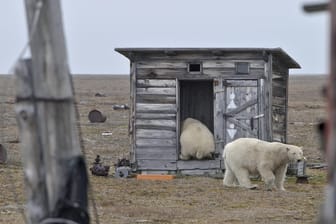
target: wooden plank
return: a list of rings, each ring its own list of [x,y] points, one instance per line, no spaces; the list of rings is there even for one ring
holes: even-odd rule
[[[221,169],[196,169],[194,170],[179,170],[179,173],[183,175],[192,176],[211,176],[218,177],[219,175],[223,176],[223,173]]]
[[[163,160],[165,159],[157,160],[139,160],[141,159],[137,160],[138,169],[139,171],[146,170],[152,170],[163,171],[168,170],[175,171],[176,169],[176,160]]]
[[[284,135],[284,133],[278,133],[274,132],[273,135],[273,141],[281,142],[285,142],[286,141]]]
[[[234,115],[239,113],[243,111],[244,110],[246,110],[246,108],[250,107],[258,103],[258,99],[253,99],[249,101],[244,103],[236,108],[229,111],[224,114],[224,116],[234,116]]]
[[[137,90],[136,90],[138,95],[161,95],[170,96],[174,96],[176,95],[176,91],[175,87],[171,88],[160,88],[152,87],[149,87],[145,88],[137,88]]]
[[[226,76],[226,78],[235,79],[245,80],[248,79],[257,79],[264,78],[264,72],[263,74],[259,73],[254,75],[250,74],[249,74],[247,78],[247,75],[236,75],[235,73],[229,72],[224,72],[220,73],[216,71],[217,72],[210,73],[212,72],[208,73],[203,72],[202,74],[193,74],[185,72],[176,72],[169,74],[161,74],[160,76],[151,74],[137,74],[138,79],[139,78],[162,78],[166,79],[175,78],[181,80],[186,80],[190,79],[195,80],[203,80],[201,79],[207,80],[217,78],[220,76]]]
[[[177,96],[176,103],[178,110],[176,113],[176,136],[177,134],[176,141],[176,150],[177,154],[180,152],[180,136],[182,123],[181,120],[181,87],[181,83],[177,78],[176,81],[176,98]],[[176,160],[178,159],[178,155],[177,155]]]
[[[199,170],[205,169],[203,170],[212,169],[220,169],[220,160],[182,160],[178,160],[177,163],[177,169],[180,170],[186,170],[201,169]]]
[[[236,70],[232,68],[233,69],[228,68],[224,68],[220,69],[216,68],[203,68],[203,73],[204,75],[213,76],[221,76],[236,75]],[[243,75],[241,75],[248,79],[250,75],[251,76],[263,76],[264,74],[264,69],[260,68],[256,69],[257,68],[250,68],[249,74]]]
[[[220,55],[216,53],[211,52],[211,50],[201,52],[196,49],[195,52],[178,52],[178,54],[172,52],[171,56],[163,52],[145,52],[143,53],[137,52],[137,58],[141,59],[141,61],[167,61],[167,59],[177,61],[194,61],[217,60],[263,60],[264,56],[262,55],[262,51],[255,52],[231,51],[225,51]]]
[[[286,104],[286,98],[282,97],[274,96],[272,98],[273,106],[277,106],[282,107],[280,106],[284,107]]]
[[[275,133],[279,132],[283,133],[287,133],[286,132],[285,126],[286,128],[284,121],[284,119],[279,119],[281,120],[274,121],[272,125],[272,132]]]
[[[139,113],[176,113],[177,109],[176,104],[150,104],[140,103],[136,103],[136,112]]]
[[[264,91],[262,96],[260,97],[263,97],[264,106],[263,110],[265,114],[265,116],[263,120],[264,124],[264,129],[262,133],[263,139],[264,140],[271,141],[273,137],[272,128],[272,118],[271,114],[272,100],[272,81],[271,81],[273,77],[273,66],[272,68],[274,57],[270,54],[268,57],[268,62],[266,66],[265,67],[265,73],[266,75],[264,80],[263,81],[264,87]]]
[[[282,106],[278,106],[274,105],[272,107],[272,112],[273,114],[277,114],[286,116],[287,112],[286,114],[286,107]]]
[[[137,65],[137,68],[142,69],[154,68],[158,69],[167,68],[187,68],[187,64],[186,62],[167,60],[162,59],[164,60],[155,60],[139,61]]]
[[[171,130],[176,130],[176,120],[145,120],[137,119],[135,123],[137,130],[138,128],[143,129],[154,129]]]
[[[136,117],[137,119],[152,120],[160,119],[167,120],[176,120],[176,114],[171,113],[167,114],[169,113],[137,113]]]
[[[287,78],[283,76],[275,76],[274,72],[273,75],[272,81],[273,83],[277,83],[283,86],[286,86],[287,82]]]
[[[177,159],[176,147],[146,147],[144,148],[137,148],[136,154],[136,158],[142,160],[146,159],[149,160],[155,160],[159,159],[172,160],[172,161]]]
[[[145,138],[137,138],[136,141],[136,146],[139,147],[167,147],[176,146],[176,140],[175,138],[167,139],[161,139],[155,138],[151,139]]]
[[[253,136],[257,136],[256,132],[252,130],[251,131],[251,126],[245,124],[241,122],[234,118],[228,118],[227,121],[234,124],[235,126],[240,128],[246,132],[250,135]]]
[[[131,105],[130,103],[129,126],[129,130],[131,145],[130,143],[131,148],[130,153],[130,158],[131,162],[135,164],[136,163],[135,156],[135,152],[136,148],[135,143],[135,125],[136,113],[135,108],[137,97],[135,93],[136,91],[136,66],[135,62],[132,62],[130,66],[130,99]]]
[[[239,80],[225,79],[223,82],[223,86],[228,87],[258,87],[258,85],[257,80]]]
[[[259,68],[257,69],[252,68],[250,69],[250,73],[246,75],[236,75],[236,73],[235,69],[225,68],[221,69],[215,68],[203,68],[203,70],[201,74],[194,74],[188,73],[187,69],[181,69],[177,68],[175,69],[140,69],[140,71],[137,71],[137,77],[141,79],[152,79],[156,78],[160,79],[187,78],[206,78],[208,79],[220,76],[233,76],[234,78],[249,79],[255,78],[259,78],[264,76],[264,70]]]
[[[163,77],[168,77],[168,76],[173,78],[177,74],[182,74],[187,73],[187,67],[183,68],[152,68],[146,69],[142,68],[138,68],[137,73],[138,76],[142,78],[144,77],[151,78],[158,78],[162,76]]]
[[[173,175],[164,174],[159,175],[161,174],[137,174],[136,179],[139,180],[172,180],[176,177]]]
[[[273,78],[271,79],[278,80],[285,79],[286,77],[287,72],[286,74],[286,72],[282,72],[277,70],[276,71],[274,67],[272,71],[272,76]]]
[[[258,107],[259,114],[260,113],[264,113],[265,115],[265,117],[261,119],[258,119],[258,122],[259,128],[257,137],[260,139],[265,140],[266,138],[265,134],[267,126],[266,128],[266,113],[268,113],[266,109],[266,97],[265,80],[263,79],[259,79],[258,82],[258,86],[259,86],[258,90],[258,94],[257,96],[259,100]],[[267,66],[265,66],[265,74],[267,74]]]
[[[137,95],[137,102],[140,103],[155,104],[153,103],[162,104],[175,104],[176,102],[176,97],[174,96],[156,95]]]
[[[284,89],[288,87],[286,86],[285,82],[281,82],[273,81],[272,79],[272,84],[274,89],[275,87],[280,88],[284,88]]]
[[[280,132],[285,133],[285,124],[280,122],[273,122],[273,128],[272,126],[273,130],[272,129],[273,133]]]
[[[175,89],[176,85],[176,80],[174,79],[138,79],[137,82],[137,87],[174,87]]]
[[[235,69],[236,67],[236,62],[248,62],[250,68],[264,69],[264,65],[265,63],[263,60],[259,61],[241,60],[224,60],[226,61],[220,60],[206,60],[202,62],[203,68],[230,68]]]
[[[214,129],[215,147],[215,151],[218,152],[222,151],[226,143],[225,140],[224,119],[223,113],[225,110],[225,91],[223,85],[223,78],[219,78],[214,80],[214,94],[215,92],[214,101]]]
[[[175,131],[165,130],[161,130],[143,129],[139,129],[139,127],[136,131],[136,134],[137,138],[145,138],[156,139],[154,138],[163,139],[167,139],[176,138],[176,133]]]

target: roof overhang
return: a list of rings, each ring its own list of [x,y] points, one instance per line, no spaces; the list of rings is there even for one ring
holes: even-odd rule
[[[271,54],[277,57],[282,61],[290,68],[301,68],[301,66],[283,50],[280,48],[115,48],[115,52],[116,51],[133,61],[141,54],[157,54],[169,56],[174,56],[180,54],[186,54],[205,53],[212,54],[215,56],[219,56],[224,55],[230,53],[235,53],[239,52],[244,53],[254,53]]]

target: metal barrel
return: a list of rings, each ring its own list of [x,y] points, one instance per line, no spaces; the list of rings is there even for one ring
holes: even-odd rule
[[[106,120],[106,116],[103,114],[98,110],[94,109],[95,110],[91,110],[88,115],[88,118],[91,123],[96,123],[105,122]]]

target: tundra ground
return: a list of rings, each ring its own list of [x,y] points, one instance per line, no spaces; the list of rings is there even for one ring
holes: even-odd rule
[[[309,176],[309,184],[296,184],[294,176],[287,178],[285,184],[286,192],[272,191],[265,191],[261,182],[255,182],[262,187],[258,190],[247,190],[239,188],[223,188],[222,179],[207,177],[181,177],[168,181],[153,181],[137,180],[133,178],[119,179],[113,177],[113,166],[119,158],[127,157],[129,150],[128,125],[128,110],[113,110],[112,105],[117,104],[129,104],[129,76],[74,76],[74,80],[76,95],[80,117],[81,137],[84,144],[84,151],[89,168],[97,154],[101,155],[104,165],[111,165],[111,171],[109,177],[100,177],[89,175],[91,187],[90,200],[90,209],[91,223],[97,223],[97,216],[101,224],[158,223],[174,223],[178,224],[201,223],[316,223],[320,206],[324,199],[324,188],[326,184],[326,169],[306,169]],[[18,130],[16,124],[14,109],[15,103],[13,78],[7,76],[0,76],[0,143],[7,147],[9,159],[7,164],[0,166],[0,223],[24,224],[23,213],[26,202],[25,198],[23,172],[19,146]],[[326,117],[326,103],[321,93],[322,87],[326,82],[326,76],[290,76],[289,86],[288,143],[303,146],[305,155],[310,163],[324,163],[324,156],[320,151],[320,143],[316,130],[316,123]],[[88,113],[93,109],[99,109],[107,118],[106,123],[88,123]],[[105,132],[112,134],[101,135]],[[100,92],[100,96],[95,95]]]

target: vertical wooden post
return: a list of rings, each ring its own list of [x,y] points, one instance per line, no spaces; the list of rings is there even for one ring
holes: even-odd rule
[[[60,0],[25,0],[28,27],[30,39],[31,61],[31,70],[28,62],[20,62],[17,66],[17,98],[18,104],[16,110],[19,124],[22,129],[20,133],[27,181],[29,198],[28,207],[33,203],[35,208],[28,208],[28,215],[30,223],[39,223],[43,218],[50,217],[57,209],[57,203],[63,199],[69,183],[69,161],[73,158],[80,157],[81,153],[80,145],[76,123],[76,114],[74,103],[72,78],[69,73],[64,33],[63,29]],[[37,7],[40,7],[39,16],[36,21]],[[87,203],[85,197],[83,205]]]
[[[325,134],[326,144],[326,156],[328,164],[328,184],[326,190],[325,202],[322,207],[320,216],[319,223],[324,224],[334,224],[336,221],[336,153],[336,0],[331,0],[327,3],[322,3],[303,6],[306,12],[317,12],[329,10],[330,16],[330,45],[329,47],[330,51],[329,57],[330,55],[329,63],[330,63],[328,89],[327,93],[328,101],[328,119],[326,123],[326,130]]]
[[[17,100],[16,107],[17,121],[20,133],[20,139],[23,144],[21,147],[21,152],[23,160],[25,178],[27,199],[28,202],[27,207],[27,219],[31,223],[39,223],[40,220],[47,216],[48,212],[47,190],[45,184],[45,170],[43,160],[42,146],[40,144],[40,138],[37,125],[36,109],[32,103],[27,101],[21,100],[19,99],[27,99],[33,97],[33,93],[30,85],[32,73],[31,68],[31,60],[27,60],[25,61],[20,61],[16,66],[15,75],[16,73],[16,94]]]
[[[327,199],[324,211],[325,212],[324,217],[325,218],[324,223],[335,223],[336,219],[336,174],[335,170],[336,154],[336,0],[331,0],[329,4],[330,14],[330,34],[331,32],[330,41],[330,70],[328,86],[328,115],[329,117],[327,125],[327,146],[328,172],[328,176]]]

